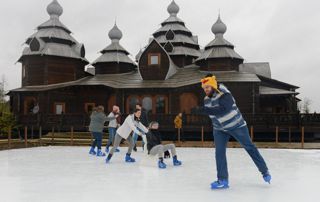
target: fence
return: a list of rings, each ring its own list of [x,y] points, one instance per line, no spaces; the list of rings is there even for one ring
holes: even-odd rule
[[[42,127],[35,128],[34,126],[25,126],[22,128],[23,134],[18,134],[18,140],[12,137],[12,131],[11,127],[8,131],[8,135],[7,140],[2,140],[2,149],[8,149],[20,147],[28,148],[29,147],[48,145],[56,145],[59,139],[61,142],[61,137],[56,137],[57,132],[56,127],[52,127],[50,132],[50,136],[46,138],[45,145],[43,141]],[[63,136],[64,145],[76,146],[75,141],[78,141],[80,139],[75,139],[75,135],[74,126],[70,126],[69,130],[64,132],[71,135]],[[197,146],[205,146],[207,141],[205,137],[205,128],[206,127],[202,126],[194,132],[194,136],[198,137],[201,140],[193,143],[193,144]],[[279,135],[281,127],[275,126],[273,135],[274,137],[274,141],[270,143],[272,143],[274,147],[279,147]],[[300,144],[299,148],[305,148],[305,127],[303,126],[299,128],[300,138],[299,144]],[[255,130],[254,126],[249,126],[250,136],[253,142],[255,142]],[[178,146],[182,146],[184,145],[181,140],[181,130],[177,128],[177,136]],[[288,129],[288,140],[289,138],[288,144],[292,143],[291,139],[292,133],[292,129],[290,126]],[[84,144],[88,144],[92,143],[93,139],[91,133],[90,136]],[[35,129],[38,133],[35,135],[34,133]],[[3,146],[7,143],[7,147]],[[50,141],[47,140],[50,139]]]

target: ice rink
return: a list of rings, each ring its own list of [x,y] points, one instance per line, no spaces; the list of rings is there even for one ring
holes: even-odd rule
[[[122,152],[116,153],[110,164],[106,165],[104,159],[88,155],[89,147],[43,147],[36,148],[13,150],[0,152],[0,202],[62,202],[66,201],[87,202],[104,202],[108,201],[119,202],[126,201],[137,202],[175,202],[179,201],[218,202],[282,202],[319,201],[320,161],[320,150],[284,150],[266,149],[260,150],[267,162],[273,178],[271,186],[265,183],[249,157],[243,149],[228,149],[228,155],[230,178],[230,190],[210,191],[210,183],[216,179],[216,175],[213,149],[187,148],[178,148],[179,159],[183,161],[182,167],[173,167],[170,159],[165,161],[168,166],[166,170],[159,170],[156,166],[156,159],[147,159],[142,152],[132,153],[137,162],[133,164],[124,163],[125,148],[120,148]]]

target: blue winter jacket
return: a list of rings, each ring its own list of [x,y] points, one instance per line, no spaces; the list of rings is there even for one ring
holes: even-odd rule
[[[212,121],[213,126],[215,131],[216,130],[221,130],[228,131],[245,126],[246,126],[246,122],[243,118],[241,113],[236,105],[236,103],[231,93],[223,84],[219,84],[218,88],[222,92],[220,93],[214,93],[212,97],[205,96],[204,100],[204,104],[203,111],[208,114]]]

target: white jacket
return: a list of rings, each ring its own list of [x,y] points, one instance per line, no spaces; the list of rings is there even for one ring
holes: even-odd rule
[[[108,127],[117,128],[118,124],[116,119],[109,121]],[[114,113],[112,112],[110,112],[108,116],[110,118],[115,118],[116,117]]]
[[[148,129],[140,122],[135,121],[134,118],[134,114],[132,114],[127,116],[124,122],[117,130],[117,134],[119,134],[122,138],[127,139],[132,131],[137,134],[141,136],[142,136],[142,134],[138,129],[138,128],[144,132],[144,133],[148,133]]]

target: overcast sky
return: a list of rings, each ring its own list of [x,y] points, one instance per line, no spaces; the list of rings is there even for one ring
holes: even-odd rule
[[[185,21],[186,25],[193,33],[199,37],[199,43],[202,48],[215,37],[211,32],[211,27],[216,20],[220,9],[222,19],[228,28],[225,38],[235,45],[235,49],[241,56],[245,58],[245,62],[267,62],[271,64],[272,78],[302,87],[298,90],[300,99],[309,98],[312,102],[312,110],[320,111],[320,11],[320,2],[316,0],[271,0],[265,1],[253,0],[175,0],[180,7],[179,17]],[[60,19],[73,33],[74,37],[80,42],[85,44],[86,50],[86,58],[91,62],[99,56],[98,52],[110,43],[107,33],[113,26],[115,19],[124,36],[121,43],[134,57],[140,48],[146,45],[152,33],[160,27],[160,23],[168,17],[167,7],[172,0],[58,0],[65,10]],[[1,27],[0,38],[0,75],[5,75],[8,82],[7,89],[13,89],[21,86],[21,64],[16,62],[22,53],[24,40],[35,32],[37,26],[49,19],[45,8],[52,0],[13,0],[7,1],[1,0],[0,23]]]

